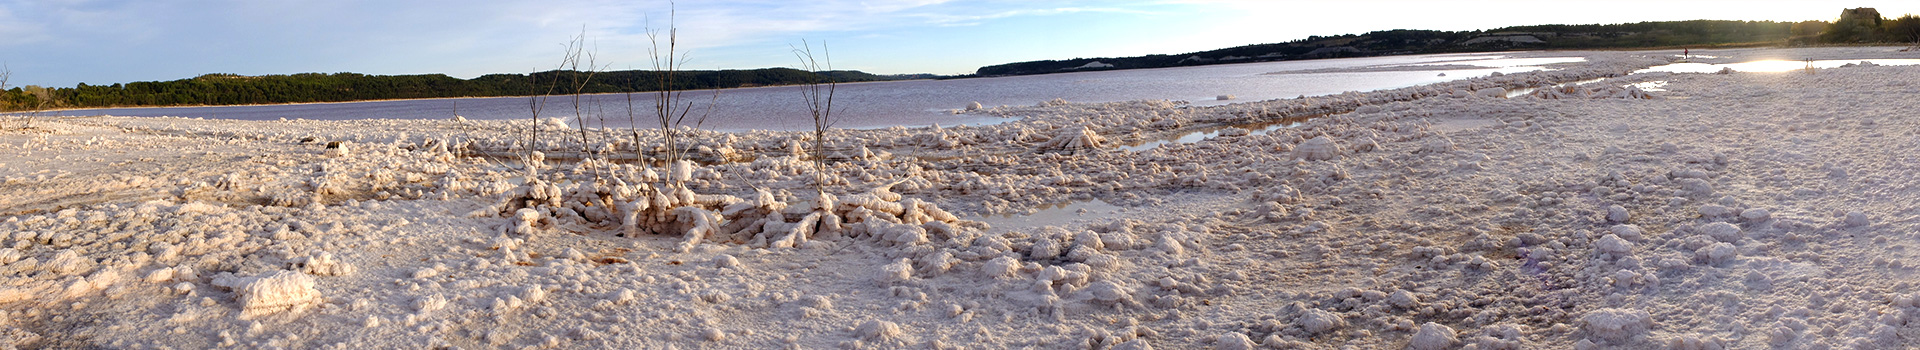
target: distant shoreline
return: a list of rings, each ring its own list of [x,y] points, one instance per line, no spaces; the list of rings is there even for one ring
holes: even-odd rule
[[[198,105],[138,106],[104,107],[66,108],[25,111],[0,111],[0,115],[13,115],[56,112],[125,109],[172,109],[195,108],[245,107],[311,105],[416,101],[468,99],[521,98],[535,97],[540,95],[521,95],[519,96],[478,96],[378,99],[343,101],[274,103],[258,104]],[[793,85],[779,85],[709,89],[683,90],[673,90],[677,92],[743,90],[750,89],[777,88],[803,86],[797,84]],[[836,83],[840,85],[898,82],[930,80],[934,79],[907,79],[905,80],[870,81]],[[597,93],[577,94],[583,96],[612,95],[619,95],[630,94],[627,92],[611,92],[607,93]],[[661,91],[630,92],[637,95],[657,93]],[[572,96],[576,94],[556,94],[545,97]]]

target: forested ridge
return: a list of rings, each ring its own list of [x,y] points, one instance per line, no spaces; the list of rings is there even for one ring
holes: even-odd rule
[[[1317,36],[1281,43],[1259,44],[1180,54],[1165,54],[1125,57],[1082,58],[1020,62],[980,67],[975,76],[1021,75],[1082,71],[1170,67],[1272,61],[1435,53],[1481,52],[1546,49],[1608,49],[1718,47],[1731,45],[1776,46],[1831,44],[1911,43],[1920,40],[1920,18],[1910,15],[1888,20],[1870,8],[1846,9],[1838,20],[1793,22],[1705,20],[1573,25],[1533,25],[1469,31],[1391,30],[1333,36]]]
[[[629,70],[590,73],[570,71],[551,71],[528,74],[491,74],[469,79],[460,79],[441,74],[403,75],[372,75],[353,73],[312,73],[252,76],[229,74],[208,74],[188,79],[103,85],[79,84],[72,88],[14,87],[0,97],[0,108],[15,110],[27,109],[297,103],[426,98],[524,96],[575,91],[567,83],[582,80],[588,81],[582,92],[605,93],[660,91],[662,87],[661,71]],[[786,68],[769,68],[748,70],[675,71],[670,88],[677,90],[748,87],[798,84],[816,80],[816,73]],[[880,81],[894,78],[855,71],[820,71],[838,82]]]

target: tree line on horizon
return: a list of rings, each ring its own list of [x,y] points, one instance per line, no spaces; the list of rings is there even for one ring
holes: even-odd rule
[[[86,108],[334,102],[423,98],[528,96],[542,94],[534,88],[536,82],[566,81],[589,72],[556,70],[529,74],[491,74],[469,79],[461,79],[441,74],[403,75],[372,75],[353,73],[312,73],[252,76],[218,73],[186,79],[93,85],[82,83],[70,88],[53,88],[37,86],[14,87],[0,92],[0,111],[36,110],[58,108]],[[766,68],[746,70],[677,71],[671,90],[686,90],[791,85],[821,80],[825,77],[838,82],[883,81],[897,78],[847,70],[811,72],[788,68]],[[657,72],[645,70],[595,72],[587,85],[579,90],[587,93],[651,92],[659,90]]]
[[[974,76],[1022,75],[1082,71],[1170,67],[1253,62],[1414,54],[1504,51],[1531,49],[1622,49],[1631,48],[1787,45],[1792,46],[1831,44],[1910,43],[1920,40],[1920,19],[1911,14],[1893,19],[1884,18],[1872,8],[1845,9],[1838,20],[1793,22],[1706,20],[1573,25],[1533,25],[1469,31],[1447,31],[1399,29],[1333,36],[1315,36],[1283,43],[1258,44],[1173,55],[1162,54],[1128,57],[1084,58],[1019,62],[980,67]]]

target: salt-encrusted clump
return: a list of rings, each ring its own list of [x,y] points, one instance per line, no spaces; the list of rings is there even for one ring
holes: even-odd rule
[[[882,281],[890,284],[895,283],[909,281],[912,277],[912,259],[902,258],[895,262],[882,266],[881,271]]]
[[[1041,150],[1062,150],[1067,151],[1089,149],[1097,149],[1105,147],[1106,139],[1084,125],[1077,128],[1072,127],[1059,129],[1053,137],[1037,147]]]
[[[889,342],[895,340],[901,336],[903,332],[899,326],[893,322],[882,320],[870,320],[863,323],[856,328],[855,332],[861,339],[870,341],[883,342]]]
[[[1611,205],[1607,207],[1607,217],[1608,222],[1623,223],[1630,219],[1630,214],[1624,207],[1617,205]]]
[[[1866,226],[1870,224],[1870,220],[1865,213],[1858,211],[1850,211],[1846,213],[1843,223],[1846,227],[1855,227]]]
[[[743,266],[737,258],[732,255],[722,254],[715,257],[713,263],[716,268],[735,268]]]
[[[1342,317],[1330,312],[1318,309],[1309,309],[1302,314],[1298,322],[1307,332],[1316,334],[1330,331],[1345,327],[1347,323]]]
[[[1739,216],[1744,219],[1751,222],[1762,222],[1771,218],[1771,213],[1769,210],[1762,208],[1750,208],[1741,211]]]
[[[295,266],[302,272],[314,275],[327,276],[340,276],[350,274],[354,271],[353,266],[337,259],[334,255],[328,252],[322,251],[313,256],[300,259]]]
[[[549,225],[551,221],[546,220],[541,211],[533,208],[521,208],[515,212],[514,219],[514,227],[512,231],[517,234],[528,235],[534,235],[541,232],[541,227]]]
[[[990,278],[1004,278],[1016,276],[1021,266],[1019,260],[1015,258],[1007,256],[1002,256],[988,261],[981,265],[982,274]]]
[[[314,288],[315,280],[309,275],[293,271],[279,270],[244,285],[236,292],[242,307],[240,318],[249,319],[282,312],[300,312],[321,303],[321,294]]]
[[[1135,303],[1133,296],[1134,291],[1115,282],[1102,280],[1091,284],[1084,290],[1093,300],[1103,304],[1112,305],[1134,305]]]
[[[1444,153],[1454,150],[1454,143],[1449,139],[1445,137],[1430,137],[1419,150],[1420,152],[1427,153]]]
[[[1410,338],[1407,349],[1416,350],[1437,350],[1446,349],[1451,347],[1458,342],[1458,336],[1455,330],[1446,326],[1431,322],[1427,322],[1421,326],[1417,332]]]
[[[1729,223],[1721,222],[1714,222],[1702,225],[1698,229],[1698,231],[1716,240],[1723,242],[1737,242],[1745,236],[1739,227]]]
[[[1714,190],[1711,183],[1705,180],[1697,178],[1683,178],[1676,181],[1683,190],[1687,191],[1690,195],[1697,196],[1708,196],[1713,194]]]
[[[1144,339],[1134,339],[1113,346],[1110,350],[1153,350],[1152,346]]]
[[[1635,310],[1612,308],[1604,308],[1591,311],[1581,317],[1581,329],[1589,335],[1616,342],[1626,341],[1647,332],[1653,326],[1653,321],[1647,312],[1640,310]]]
[[[85,273],[92,269],[94,262],[90,259],[83,257],[79,253],[72,249],[63,249],[56,253],[48,260],[41,264],[42,268],[47,271],[57,275],[75,275]]]
[[[273,192],[270,196],[269,202],[274,206],[291,207],[303,207],[313,203],[318,203],[316,196],[313,192],[306,191],[290,188],[286,188]]]
[[[1632,251],[1632,244],[1626,240],[1614,234],[1607,234],[1594,243],[1597,251],[1617,257],[1621,257],[1631,255]]]
[[[1644,236],[1644,230],[1637,225],[1627,224],[1620,224],[1610,227],[1609,230],[1612,234],[1628,241],[1641,241]]]
[[[1317,160],[1328,160],[1340,158],[1342,151],[1330,137],[1323,135],[1302,142],[1293,149],[1292,156],[1294,159]]]
[[[427,314],[444,308],[451,302],[441,294],[436,293],[429,295],[415,298],[413,305],[414,311],[421,314]]]
[[[1404,309],[1412,309],[1420,306],[1420,301],[1418,297],[1405,290],[1398,290],[1388,295],[1388,301],[1395,306]]]
[[[1695,250],[1695,256],[1696,260],[1711,265],[1721,265],[1732,260],[1738,256],[1738,248],[1731,244],[1726,242],[1718,242]]]
[[[1696,211],[1703,216],[1711,218],[1728,215],[1730,212],[1729,208],[1719,205],[1714,205],[1711,204],[1702,206]]]
[[[1256,349],[1257,345],[1244,333],[1236,332],[1229,332],[1218,336],[1215,340],[1214,350],[1251,350]]]

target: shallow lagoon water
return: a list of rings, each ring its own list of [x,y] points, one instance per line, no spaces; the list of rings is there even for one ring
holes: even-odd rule
[[[1539,65],[1575,61],[1581,58],[1514,58],[1501,54],[1444,54],[1272,62],[963,79],[852,83],[838,86],[835,110],[841,128],[879,128],[897,126],[988,124],[1008,121],[1004,118],[953,114],[974,101],[986,106],[1031,105],[1057,98],[1072,102],[1106,102],[1149,99],[1190,101],[1197,106],[1397,88],[1490,75],[1494,72],[1513,73],[1545,69]],[[217,119],[260,120],[446,119],[457,114],[469,119],[518,119],[531,117],[528,97],[491,97],[247,106],[100,109],[60,111],[59,115],[171,116]],[[682,97],[692,102],[696,115],[707,110],[707,101],[718,101],[702,128],[722,131],[811,129],[797,86],[721,89],[716,100],[712,90],[686,91]],[[586,95],[583,103],[588,126],[624,127],[629,125],[626,94]],[[570,97],[554,95],[547,100],[540,116],[575,119]],[[635,110],[652,110],[651,95],[633,94]],[[1264,74],[1274,71],[1328,70],[1324,72],[1294,74]],[[1385,71],[1366,71],[1366,67],[1413,66]],[[633,117],[643,127],[651,124],[645,114]],[[1215,100],[1220,95],[1234,95],[1235,100]]]

